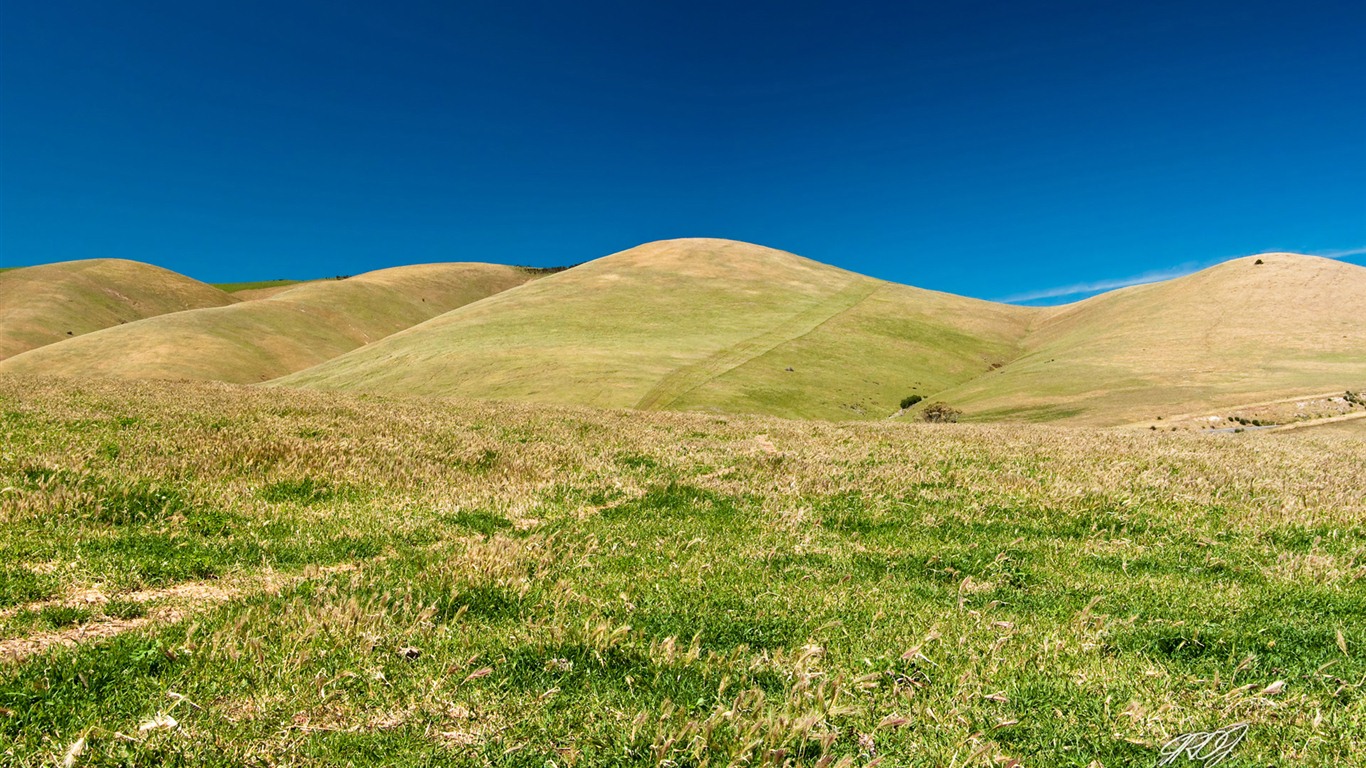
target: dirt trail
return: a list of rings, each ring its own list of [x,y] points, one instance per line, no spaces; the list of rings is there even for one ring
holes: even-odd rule
[[[1330,392],[1315,394],[1306,394],[1284,397],[1278,399],[1234,404],[1219,407],[1217,410],[1223,413],[1260,407],[1270,406],[1301,401],[1322,400],[1343,395],[1344,390],[1339,389]],[[1168,415],[1163,417],[1168,423],[1200,418],[1211,415],[1214,411],[1200,411],[1196,412]],[[1142,420],[1115,426],[1115,429],[1147,428],[1153,420]]]
[[[831,319],[856,306],[881,287],[884,283],[869,279],[856,279],[849,285],[814,306],[803,311],[777,327],[718,351],[699,361],[682,367],[666,375],[642,397],[635,407],[644,410],[665,408],[680,397],[716,378],[770,351],[780,345],[804,336]]]
[[[309,568],[300,573],[269,572],[231,579],[179,583],[166,588],[107,595],[97,589],[80,591],[65,597],[33,603],[5,611],[0,617],[7,617],[24,610],[35,611],[54,606],[84,607],[102,605],[114,598],[141,603],[159,603],[142,616],[126,619],[102,616],[80,625],[0,640],[0,663],[17,661],[56,645],[73,646],[81,643],[110,637],[152,624],[170,624],[180,620],[189,614],[249,594],[277,591],[287,585],[310,578],[358,569],[356,563],[347,563],[332,566]]]
[[[1281,425],[1273,427],[1271,431],[1278,432],[1289,431],[1366,418],[1366,412],[1359,412],[1355,413],[1349,413],[1336,416]]]

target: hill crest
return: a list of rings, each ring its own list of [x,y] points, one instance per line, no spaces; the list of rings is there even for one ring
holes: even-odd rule
[[[473,263],[446,263],[389,268],[344,279],[302,283],[268,297],[223,306],[167,314],[111,328],[28,352],[0,363],[0,371],[13,373],[112,376],[128,378],[190,378],[254,384],[314,365],[462,305],[525,282],[531,276],[515,267]]]
[[[114,326],[172,312],[233,304],[237,300],[217,288],[156,266],[123,259],[104,258],[60,262],[0,271],[0,361],[33,349]]]

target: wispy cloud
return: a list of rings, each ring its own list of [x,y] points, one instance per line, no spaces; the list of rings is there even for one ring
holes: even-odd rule
[[[1240,256],[1203,262],[1189,262],[1173,267],[1147,272],[1129,277],[1111,279],[1080,283],[1019,293],[996,299],[1000,302],[1021,304],[1034,302],[1064,303],[1056,300],[1075,300],[1107,291],[1162,281],[1184,276]],[[1308,254],[1330,259],[1339,260],[1366,255],[1366,246],[1352,248],[1313,252]],[[1246,256],[1257,254],[1242,254]]]
[[[1202,268],[1200,264],[1188,263],[1179,266],[1128,277],[1080,283],[1015,294],[997,299],[1005,303],[1019,303],[1076,297],[1112,290],[1171,279],[1189,274]]]
[[[1366,255],[1366,245],[1358,247],[1338,250],[1324,251],[1311,254],[1326,258],[1338,260],[1356,256]]]

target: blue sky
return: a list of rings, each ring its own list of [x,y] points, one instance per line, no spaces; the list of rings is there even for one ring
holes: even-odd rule
[[[414,262],[461,260],[547,265],[581,262],[650,240],[686,236],[728,237],[769,245],[885,279],[986,298],[1057,302],[1139,278],[1167,276],[1258,251],[1294,249],[1366,264],[1366,9],[1362,2],[859,2],[402,2],[0,2],[0,266],[104,256],[144,260],[209,281],[328,276]]]

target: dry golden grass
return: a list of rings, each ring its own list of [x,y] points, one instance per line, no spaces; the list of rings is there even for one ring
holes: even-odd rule
[[[1209,427],[1209,416],[1262,419],[1269,401],[1310,398],[1366,386],[1366,269],[1332,260],[1281,253],[1238,259],[1176,280],[1115,291],[1064,307],[1037,308],[1002,305],[887,283],[769,248],[726,240],[684,239],[645,244],[533,282],[521,270],[493,265],[406,266],[349,279],[302,284],[232,306],[158,316],[0,361],[0,371],[18,374],[202,379],[405,395],[452,396],[606,407],[756,414],[825,419],[920,418],[927,404],[945,401],[970,421],[1052,421],[1078,424]],[[0,286],[41,274],[29,268],[0,277]],[[903,413],[898,404],[914,394],[926,403]]]
[[[1245,404],[1357,388],[1366,382],[1366,268],[1332,260],[1292,254],[1276,253],[1232,260],[1183,278],[1115,291],[1052,310],[1031,331],[1018,358],[1000,370],[937,395],[981,419],[1069,420],[1080,423],[1110,425],[1188,412],[1221,413]]]
[[[341,280],[323,280],[291,286],[270,296],[221,307],[164,315],[112,328],[4,361],[0,369],[12,373],[140,378],[186,378],[248,383],[260,382],[306,368],[463,305],[523,283],[532,277],[523,270],[501,265],[456,263],[406,266],[372,272]]]
[[[0,271],[0,361],[38,347],[113,326],[172,312],[233,304],[235,299],[218,289],[167,270],[142,263],[118,259],[90,259]]]
[[[118,465],[125,474],[149,478],[319,475],[343,483],[364,483],[400,493],[411,503],[494,508],[519,518],[539,489],[616,474],[621,453],[649,454],[665,466],[710,466],[716,468],[690,479],[702,487],[731,495],[759,489],[779,509],[785,500],[850,492],[889,493],[910,486],[948,486],[923,493],[951,498],[968,489],[999,502],[1025,495],[1041,506],[1064,504],[1095,493],[1123,493],[1135,500],[1209,506],[1249,487],[1259,490],[1226,522],[1256,528],[1279,524],[1354,525],[1366,516],[1356,448],[1337,450],[1336,438],[1294,433],[1229,437],[1115,432],[1090,428],[811,422],[770,418],[611,410],[465,400],[396,398],[306,390],[257,390],[224,385],[2,376],[0,401],[14,413],[51,422],[110,422],[112,409],[134,413],[157,428],[140,430],[122,447]],[[102,441],[98,435],[61,434],[23,451],[32,460],[71,468],[96,459]],[[52,494],[30,495],[10,490],[6,514],[40,514],[69,503]],[[215,502],[251,505],[230,482]],[[470,475],[466,466],[487,456],[490,475]],[[618,477],[622,492],[640,492],[642,485]],[[295,434],[305,424],[320,435]],[[29,502],[56,506],[28,509]]]

